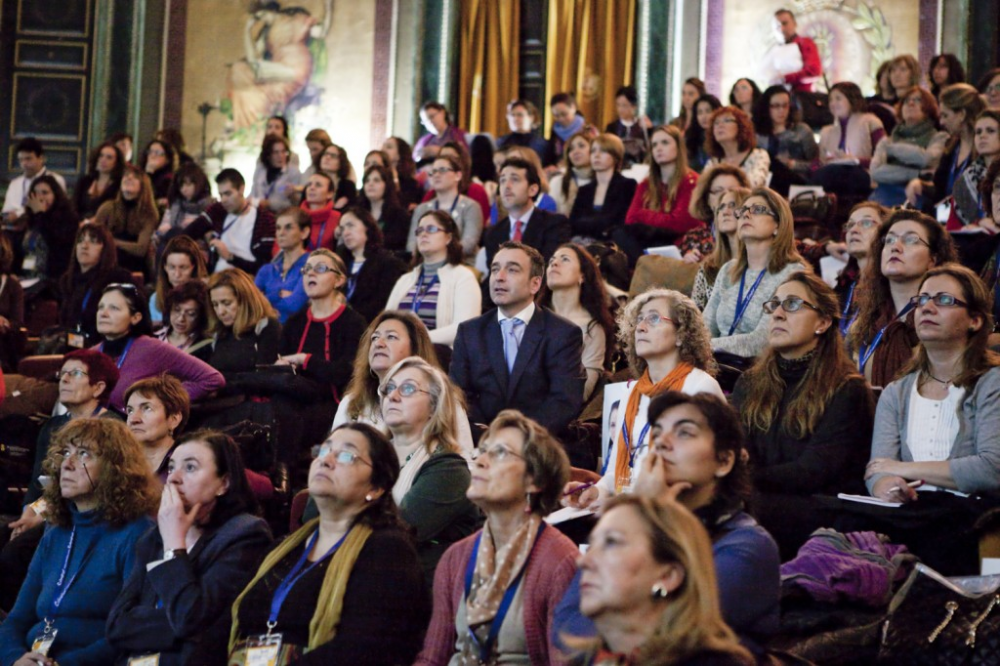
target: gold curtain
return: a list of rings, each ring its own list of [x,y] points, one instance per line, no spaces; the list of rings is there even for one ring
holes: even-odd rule
[[[579,110],[588,122],[602,130],[610,122],[616,119],[614,94],[618,87],[632,83],[632,67],[635,33],[635,0],[548,0],[548,31],[546,69],[546,92],[549,97],[559,92],[575,92]],[[545,135],[549,136],[553,122],[550,109],[546,103],[545,116]]]
[[[520,0],[463,0],[460,4],[460,50],[459,55],[460,71],[458,107],[457,113],[459,126],[470,132],[490,132],[495,137],[508,133],[505,104],[519,96],[519,76]]]

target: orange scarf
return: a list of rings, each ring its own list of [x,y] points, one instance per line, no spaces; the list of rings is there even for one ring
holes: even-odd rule
[[[617,494],[630,485],[633,470],[630,459],[630,451],[625,436],[626,427],[629,434],[628,441],[637,448],[640,444],[635,438],[637,434],[633,430],[636,418],[638,414],[642,395],[651,397],[670,390],[681,390],[687,377],[695,368],[689,363],[681,362],[665,377],[654,385],[650,379],[648,367],[644,372],[629,396],[625,412],[622,431],[618,436],[619,447],[615,467],[615,488]]]

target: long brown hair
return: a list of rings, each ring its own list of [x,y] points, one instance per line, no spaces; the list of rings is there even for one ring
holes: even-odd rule
[[[148,219],[159,220],[159,212],[156,204],[151,181],[148,175],[137,166],[130,164],[123,168],[122,180],[129,175],[140,181],[140,190],[136,198],[136,203],[134,214],[140,219]],[[124,220],[130,212],[126,205],[123,190],[120,189],[112,204],[112,217]]]
[[[983,282],[972,270],[958,263],[950,262],[934,267],[926,273],[921,282],[921,289],[928,278],[944,275],[955,279],[962,286],[962,293],[958,296],[966,302],[966,309],[971,317],[980,317],[983,323],[978,330],[969,333],[962,356],[962,371],[952,382],[955,386],[971,391],[982,375],[992,368],[1000,365],[1000,355],[988,349],[988,338],[993,329],[994,321],[992,311],[993,296]],[[920,343],[914,356],[901,374],[920,372],[926,376],[930,375],[930,363],[924,345]]]
[[[591,129],[585,128],[577,132],[566,141],[562,160],[564,165],[564,170],[561,185],[562,194],[564,199],[568,199],[570,192],[570,187],[573,181],[573,165],[570,160],[569,151],[569,147],[575,139],[579,138],[587,142],[588,148],[587,152],[589,157],[590,146],[593,142],[593,135]],[[590,170],[589,163],[586,169]]]
[[[779,415],[783,395],[794,387],[787,386],[779,373],[777,354],[769,345],[751,368],[745,372],[741,380],[746,384],[746,399],[740,410],[742,422],[747,429],[766,432],[780,415],[782,429],[797,439],[809,437],[815,430],[833,396],[848,380],[861,378],[841,342],[838,324],[840,316],[839,302],[835,293],[823,280],[811,273],[795,272],[783,284],[797,282],[805,287],[820,314],[831,319],[832,323],[818,338],[818,343],[807,370],[799,385],[801,388],[789,404],[785,414]]]
[[[720,230],[717,220],[713,224],[714,247],[711,255],[704,259],[702,263],[704,270],[714,278],[721,267],[735,257],[739,250],[739,238],[734,239],[732,246]],[[741,207],[750,195],[751,191],[749,187],[738,187],[731,191],[737,208]],[[720,205],[722,200],[729,191],[720,196]],[[718,215],[718,209],[714,215]]]
[[[789,205],[786,199],[767,187],[753,188],[744,202],[753,197],[762,197],[776,215],[777,229],[776,235],[769,251],[769,259],[767,269],[769,273],[777,273],[784,269],[788,264],[796,262],[806,265],[805,261],[796,249],[794,234],[794,219]],[[736,281],[748,266],[747,253],[741,242],[739,253],[730,272],[730,279]]]
[[[193,266],[191,280],[201,280],[207,276],[207,269],[204,258],[198,245],[189,235],[178,235],[171,239],[167,244],[160,257],[155,289],[156,301],[156,306],[165,319],[169,317],[169,313],[165,312],[166,304],[166,295],[172,288],[167,275],[165,266],[167,258],[170,254],[182,254],[188,256]]]
[[[664,183],[661,178],[660,167],[654,160],[652,150],[648,151],[647,162],[649,173],[647,180],[648,186],[643,198],[643,207],[649,210],[658,211],[669,210],[675,201],[681,183],[691,171],[688,165],[687,154],[682,132],[679,128],[669,125],[663,125],[650,132],[650,142],[657,132],[666,133],[674,142],[676,146],[676,156],[673,172],[668,182]]]
[[[885,244],[885,238],[892,226],[901,221],[913,221],[922,226],[928,235],[931,256],[936,266],[948,262],[957,262],[957,255],[952,239],[944,227],[928,216],[914,210],[898,210],[882,221],[871,247],[868,264],[860,279],[856,292],[858,296],[858,313],[855,322],[850,328],[847,341],[849,349],[857,349],[859,345],[870,343],[881,327],[894,315],[889,280],[882,274],[881,259]]]
[[[714,218],[714,211],[710,208],[708,200],[712,183],[718,176],[729,175],[736,179],[741,187],[750,189],[750,183],[743,168],[725,163],[720,163],[706,168],[701,175],[695,188],[688,211],[692,216],[704,222],[711,222]]]
[[[344,398],[349,399],[348,418],[354,421],[369,414],[380,412],[380,398],[378,394],[379,378],[371,369],[369,362],[369,354],[374,333],[381,324],[388,320],[399,321],[406,329],[409,339],[411,356],[418,356],[435,367],[441,368],[436,351],[426,328],[414,313],[398,310],[386,310],[378,314],[365,331],[360,339],[353,366],[352,377]]]
[[[74,284],[82,273],[76,252],[76,247],[84,237],[88,238],[91,242],[100,243],[102,247],[98,263],[92,270],[95,275],[106,275],[118,266],[117,257],[117,252],[114,238],[107,227],[89,221],[78,228],[74,241],[70,261],[66,271],[60,279],[60,289],[65,293],[72,291]]]

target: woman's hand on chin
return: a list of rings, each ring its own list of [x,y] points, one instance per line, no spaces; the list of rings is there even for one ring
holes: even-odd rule
[[[666,501],[676,501],[681,493],[693,487],[691,483],[684,481],[670,483],[667,478],[666,469],[666,463],[655,453],[646,456],[642,464],[641,472],[634,486],[633,492],[637,495],[655,500]]]
[[[168,481],[163,490],[157,520],[159,529],[165,550],[174,550],[186,548],[186,538],[189,531],[196,521],[201,505],[196,503],[190,510],[185,510],[182,499],[176,487]]]

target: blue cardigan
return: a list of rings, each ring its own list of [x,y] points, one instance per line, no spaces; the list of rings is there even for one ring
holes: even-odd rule
[[[290,317],[303,309],[308,302],[303,283],[302,268],[308,260],[309,252],[303,254],[292,266],[283,279],[281,273],[284,260],[282,251],[272,261],[262,267],[256,276],[255,283],[258,288],[278,312],[280,322],[283,326]],[[288,297],[282,297],[280,293],[282,290],[292,292]]]
[[[140,537],[153,526],[151,519],[143,517],[120,527],[113,527],[101,518],[98,510],[82,513],[72,510],[74,528],[56,527],[49,529],[43,537],[29,567],[28,574],[11,613],[0,627],[0,665],[10,666],[30,650],[33,640],[43,632],[45,615],[49,615],[57,591],[56,584],[65,561],[71,534],[75,528],[75,537],[64,583],[72,582],[55,615],[54,628],[59,632],[48,655],[62,666],[108,665],[113,662],[115,653],[105,637],[105,620],[135,560],[135,546]]]

